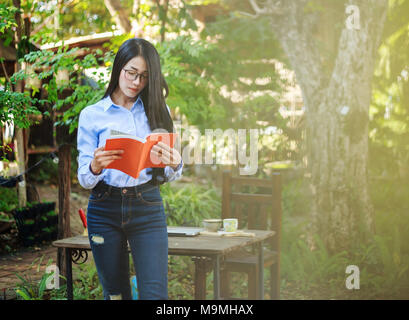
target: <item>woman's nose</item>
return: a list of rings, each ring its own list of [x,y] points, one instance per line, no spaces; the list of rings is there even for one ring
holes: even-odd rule
[[[140,81],[140,76],[138,76],[133,82],[134,84],[139,85]]]

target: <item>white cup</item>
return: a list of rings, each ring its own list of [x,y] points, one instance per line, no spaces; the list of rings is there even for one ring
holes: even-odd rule
[[[238,228],[238,219],[234,218],[229,218],[227,219],[223,219],[223,225],[224,231],[229,232],[236,232]]]

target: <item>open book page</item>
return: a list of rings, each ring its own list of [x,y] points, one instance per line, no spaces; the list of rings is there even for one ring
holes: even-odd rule
[[[111,137],[118,136],[129,136],[134,137],[134,135],[133,135],[119,131],[111,129],[110,131],[110,135]]]
[[[125,133],[115,130],[111,129],[110,131],[110,135],[109,139],[127,138],[129,138],[137,140],[143,143],[147,142],[146,141],[146,139],[135,136],[131,134]]]
[[[114,138],[108,138],[106,141],[105,150],[124,150],[124,152],[121,159],[118,159],[111,162],[106,168],[115,169],[119,170],[133,177],[137,178],[139,176],[138,169],[141,158],[140,155],[142,152],[144,145],[144,143],[138,140],[133,137],[125,136],[117,136]]]

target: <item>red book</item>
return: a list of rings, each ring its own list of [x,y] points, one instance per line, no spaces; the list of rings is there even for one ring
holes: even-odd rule
[[[117,169],[131,176],[136,179],[139,175],[141,170],[145,169],[145,168],[160,167],[164,168],[166,165],[153,155],[151,156],[151,148],[160,141],[173,148],[174,146],[177,134],[175,133],[152,133],[145,138],[147,139],[142,139],[135,136],[125,135],[120,135],[112,136],[106,140],[105,150],[125,150],[121,157],[123,158],[112,161],[106,168]]]

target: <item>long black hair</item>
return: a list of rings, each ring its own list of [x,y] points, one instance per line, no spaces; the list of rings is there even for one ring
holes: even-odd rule
[[[133,38],[125,41],[120,47],[115,57],[110,81],[103,98],[111,96],[116,89],[118,85],[120,73],[125,65],[132,59],[139,56],[143,57],[147,65],[148,71],[148,82],[143,90],[141,91],[140,96],[143,102],[145,111],[151,130],[160,129],[164,129],[168,132],[175,132],[173,122],[166,105],[165,99],[168,95],[169,91],[167,84],[162,73],[159,55],[155,47],[149,42],[140,38]],[[166,182],[163,168],[152,168],[152,179],[155,184],[160,184]]]

